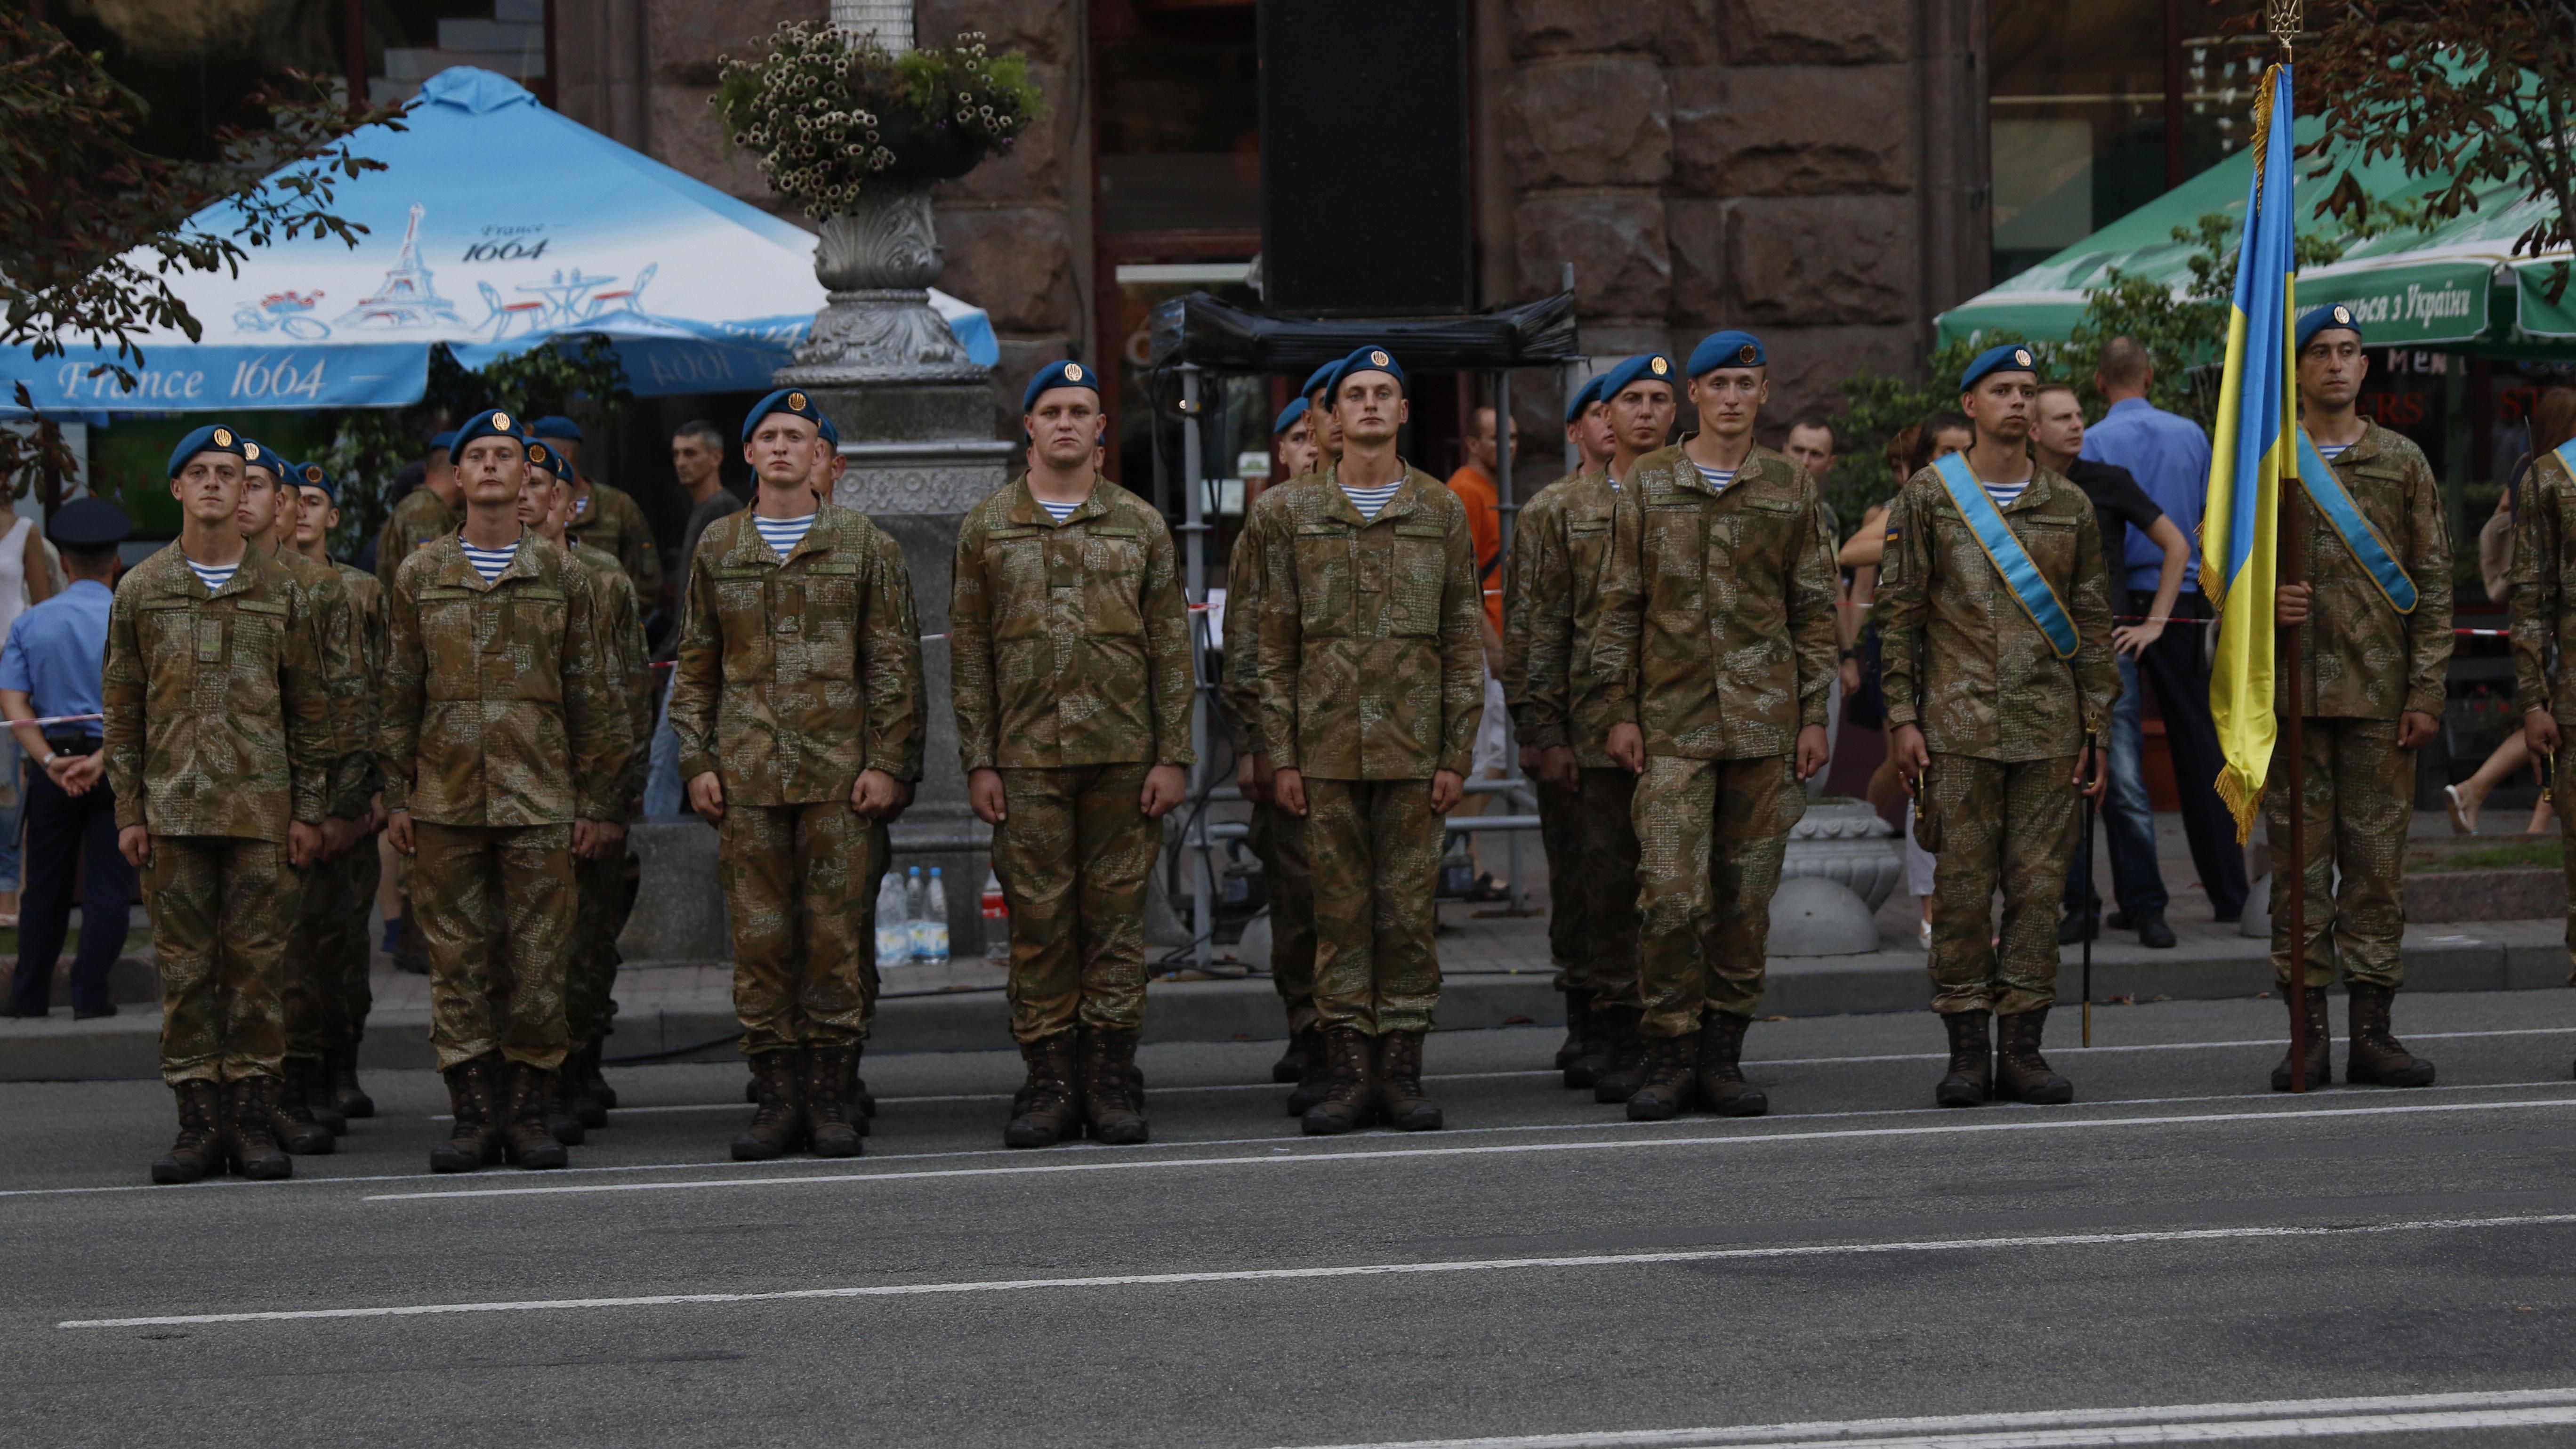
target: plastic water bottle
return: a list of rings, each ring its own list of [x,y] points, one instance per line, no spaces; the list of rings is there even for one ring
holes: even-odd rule
[[[921,867],[915,866],[908,869],[905,888],[907,933],[904,955],[907,960],[917,962],[924,958],[923,923],[925,913],[924,886]]]
[[[941,869],[933,867],[926,887],[922,912],[913,918],[912,927],[916,960],[928,964],[945,964],[950,958],[949,928]]]
[[[909,964],[911,950],[905,881],[889,871],[884,877],[877,895],[874,924],[877,962],[881,969]]]
[[[998,963],[1007,963],[1010,955],[1009,917],[1006,899],[996,873],[988,869],[988,876],[981,894],[981,909],[984,949],[987,960]]]

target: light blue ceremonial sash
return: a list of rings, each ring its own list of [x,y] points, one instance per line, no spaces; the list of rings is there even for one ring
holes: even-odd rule
[[[2418,600],[2416,586],[2366,516],[2355,505],[2332,468],[2303,427],[2299,431],[2299,476],[2317,507],[2349,550],[2399,614],[2411,614]]]
[[[2568,442],[2564,443],[2554,450],[2554,454],[2572,480],[2576,480],[2576,438],[2571,438]]]
[[[1934,465],[1956,508],[2006,584],[2061,660],[2073,657],[2079,646],[2080,636],[2064,606],[1982,486],[1971,473],[1962,454],[1954,453],[1937,460]]]

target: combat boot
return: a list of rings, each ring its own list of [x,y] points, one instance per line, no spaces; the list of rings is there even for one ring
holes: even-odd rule
[[[282,1180],[292,1177],[292,1161],[280,1144],[274,1126],[281,1108],[281,1083],[274,1076],[238,1079],[227,1084],[226,1116],[229,1133],[228,1150],[233,1170],[251,1180]]]
[[[585,1060],[587,1090],[604,1112],[615,1110],[618,1104],[618,1096],[613,1086],[606,1081],[603,1070],[604,1043],[605,1039],[603,1035],[593,1037],[590,1041]]]
[[[520,1062],[508,1064],[510,1082],[509,1107],[501,1129],[506,1159],[529,1170],[562,1168],[569,1163],[565,1144],[552,1131],[547,1117],[556,1095],[556,1074],[531,1064]]]
[[[1291,1031],[1282,1055],[1271,1067],[1271,1081],[1281,1084],[1292,1084],[1302,1082],[1306,1075],[1308,1063],[1306,1051],[1307,1033],[1296,1029],[1292,1021]]]
[[[1627,1118],[1637,1121],[1662,1121],[1671,1119],[1682,1110],[1694,1084],[1697,1049],[1696,1035],[1672,1037],[1650,1037],[1643,1040],[1644,1071],[1640,1087],[1627,1101]]]
[[[1287,1116],[1300,1118],[1323,1100],[1330,1077],[1330,1057],[1320,1025],[1311,1024],[1296,1035],[1296,1050],[1302,1064],[1296,1087],[1286,1098]]]
[[[1646,1072],[1645,1045],[1641,1034],[1642,1008],[1620,1005],[1604,1008],[1600,1014],[1607,1017],[1605,1033],[1609,1046],[1607,1065],[1597,1074],[1594,1084],[1595,1101],[1599,1103],[1624,1103],[1642,1089]]]
[[[1302,1117],[1303,1132],[1310,1135],[1339,1135],[1365,1123],[1375,1103],[1375,1044],[1367,1034],[1352,1026],[1336,1025],[1324,1030],[1328,1069],[1325,1096]]]
[[[1951,1041],[1947,1073],[1936,1086],[1936,1104],[1943,1107],[1981,1106],[1988,1100],[1992,1073],[1992,1049],[1989,1037],[1989,1012],[1982,1010],[1939,1014]]]
[[[1078,1118],[1074,1079],[1077,1068],[1078,1033],[1067,1031],[1019,1045],[1027,1068],[1027,1080],[1014,1102],[1015,1114],[1006,1126],[1005,1141],[1007,1147],[1029,1148],[1055,1145],[1073,1130]]]
[[[1086,1026],[1081,1031],[1081,1088],[1084,1116],[1091,1140],[1110,1145],[1137,1145],[1149,1141],[1149,1127],[1134,1099],[1133,1061],[1139,1037],[1134,1029]]]
[[[2348,1039],[2346,1079],[2351,1084],[2417,1088],[2434,1083],[2437,1069],[2431,1061],[2415,1056],[2391,1034],[2394,987],[2348,980]]]
[[[749,1059],[758,1089],[758,1105],[748,1126],[732,1142],[731,1155],[737,1161],[769,1161],[804,1145],[804,1111],[798,1078],[799,1052],[793,1048],[756,1053]]]
[[[308,1058],[289,1057],[286,1061],[285,1091],[301,1098],[312,1118],[335,1138],[346,1135],[348,1128],[347,1118],[340,1110],[336,1094],[332,1089],[328,1057],[317,1056]]]
[[[1569,987],[1564,993],[1567,1022],[1566,1036],[1556,1052],[1554,1066],[1561,1072],[1570,1069],[1583,1054],[1585,1033],[1590,1011],[1591,993]]]
[[[1723,1117],[1752,1117],[1767,1114],[1767,1094],[1744,1077],[1741,1068],[1741,1049],[1750,1018],[1718,1010],[1704,1023],[1697,1042],[1696,1082],[1705,1106]]]
[[[328,1075],[334,1102],[344,1119],[370,1118],[375,1114],[372,1099],[360,1086],[357,1077],[357,1047],[353,1044],[330,1053]]]
[[[289,1058],[284,1064],[285,1078],[259,1078],[270,1085],[259,1094],[266,1111],[264,1123],[272,1137],[286,1152],[296,1155],[328,1155],[335,1151],[335,1137],[315,1118],[305,1092],[312,1060]]]
[[[819,1157],[853,1157],[862,1154],[862,1126],[854,1122],[847,1089],[851,1073],[852,1048],[848,1043],[835,1042],[810,1046],[805,1053],[803,1085],[806,1127],[812,1150]]]
[[[852,1122],[861,1136],[868,1135],[870,1121],[876,1114],[876,1103],[858,1069],[864,1050],[864,1040],[855,1037],[848,1040],[849,1055],[843,1095],[852,1110]]]
[[[574,1084],[571,1071],[572,1057],[568,1051],[563,1066],[546,1074],[546,1093],[543,1104],[543,1115],[549,1134],[563,1146],[582,1145],[586,1139],[586,1130],[578,1115],[573,1096]]]
[[[2305,1011],[2306,1051],[2305,1085],[2311,1089],[2331,1084],[2331,1028],[2325,988],[2307,987],[2299,993],[2299,998],[2288,1002],[2289,1010],[2294,1014]],[[2286,1092],[2292,1088],[2291,1053],[2285,1048],[2284,1056],[2270,1073],[2271,1090]]]
[[[222,1091],[217,1083],[202,1079],[191,1079],[174,1084],[180,1132],[169,1151],[151,1163],[151,1181],[160,1184],[191,1183],[223,1170]]]
[[[2073,1084],[2052,1071],[2040,1051],[2048,1009],[2044,1008],[2000,1017],[2000,1048],[1996,1095],[2004,1099],[2039,1105],[2063,1105],[2074,1101]]]
[[[1445,1124],[1442,1109],[1426,1097],[1421,1082],[1425,1033],[1418,1031],[1388,1031],[1377,1040],[1377,1102],[1382,1120],[1403,1131],[1438,1130]]]
[[[496,1059],[485,1056],[449,1068],[442,1074],[450,1092],[452,1118],[449,1139],[433,1148],[430,1160],[431,1171],[440,1173],[469,1172],[498,1158],[499,1144],[496,1126],[496,1085],[494,1075]]]
[[[1577,1056],[1562,1068],[1562,1084],[1566,1089],[1591,1090],[1597,1086],[1600,1075],[1611,1067],[1615,1049],[1611,1036],[1612,1009],[1605,1006],[1597,993],[1587,996]]]
[[[585,1132],[607,1126],[607,1110],[592,1088],[596,1070],[591,1061],[597,1043],[591,1042],[570,1047],[559,1071],[565,1102],[571,1116]]]

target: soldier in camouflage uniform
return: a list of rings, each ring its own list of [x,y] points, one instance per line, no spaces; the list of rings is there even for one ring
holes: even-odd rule
[[[294,918],[284,956],[287,1045],[276,1133],[290,1153],[330,1153],[336,1136],[348,1129],[330,1080],[328,1057],[342,988],[340,962],[325,959],[331,890],[314,884],[364,838],[363,826],[371,816],[369,777],[374,702],[359,651],[355,614],[336,570],[297,551],[292,543],[300,513],[299,468],[256,442],[249,443],[238,523],[249,547],[277,558],[314,622],[323,672],[332,702],[335,760],[321,856],[305,868],[291,868],[288,889]]]
[[[547,416],[531,424],[531,437],[544,441],[569,464],[574,474],[569,537],[615,558],[631,582],[645,612],[658,605],[662,583],[660,557],[647,519],[630,494],[582,474],[580,463],[584,439],[580,428],[567,417]]]
[[[778,390],[755,407],[744,426],[745,455],[759,476],[755,506],[709,525],[689,566],[675,681],[668,710],[692,807],[719,826],[722,875],[735,955],[734,996],[760,1104],[732,1150],[738,1160],[767,1160],[809,1141],[818,1155],[856,1156],[866,1120],[855,1108],[858,1057],[875,1004],[872,887],[889,848],[885,822],[905,806],[922,767],[927,710],[914,598],[900,548],[860,513],[816,500],[822,414],[802,390]]]
[[[183,519],[180,539],[125,575],[115,593],[102,681],[104,776],[115,797],[120,851],[143,872],[163,997],[160,1066],[177,1099],[181,1130],[171,1150],[151,1165],[155,1182],[194,1181],[229,1164],[249,1177],[284,1178],[293,1170],[273,1133],[286,1050],[281,959],[294,905],[286,890],[288,868],[318,857],[338,744],[313,621],[304,598],[274,558],[246,544],[236,517],[249,443],[227,425],[196,429],[176,447],[168,467]]]
[[[330,560],[327,543],[339,524],[338,484],[319,463],[307,462],[298,469],[296,489],[300,504],[293,544],[302,557],[335,570],[351,611],[358,668],[365,684],[356,701],[361,752],[359,793],[365,803],[356,838],[345,851],[309,872],[304,911],[314,921],[311,927],[316,973],[325,982],[315,998],[322,1017],[323,1056],[332,1104],[344,1119],[373,1116],[373,1102],[357,1083],[356,1058],[371,1005],[368,919],[381,874],[375,837],[384,819],[375,751],[386,645],[384,589],[374,573]]]
[[[1386,349],[1370,347],[1346,357],[1328,385],[1345,452],[1326,472],[1263,493],[1245,524],[1260,537],[1262,595],[1255,680],[1278,804],[1303,819],[1314,888],[1317,1005],[1331,1060],[1327,1094],[1302,1120],[1308,1133],[1343,1133],[1375,1114],[1408,1131],[1440,1127],[1441,1111],[1421,1093],[1421,1051],[1439,993],[1433,896],[1448,811],[1461,799],[1483,701],[1480,587],[1463,504],[1440,483],[1395,454],[1396,432],[1407,416],[1403,372]]]
[[[994,828],[992,859],[1010,908],[1012,1032],[1027,1065],[1027,1082],[1004,1138],[1009,1147],[1051,1146],[1082,1120],[1095,1142],[1144,1143],[1149,1129],[1129,1085],[1145,1006],[1144,916],[1147,885],[1161,845],[1160,818],[1184,798],[1195,688],[1188,613],[1170,535],[1159,511],[1093,471],[1100,416],[1097,374],[1068,359],[1043,366],[1023,391],[1031,471],[969,510],[956,543],[951,612],[952,698],[972,808]]]
[[[382,586],[390,590],[400,564],[422,546],[453,534],[463,521],[463,497],[452,455],[456,434],[451,430],[432,437],[423,482],[396,502],[379,538],[375,572]]]
[[[593,854],[574,860],[576,910],[566,973],[568,1059],[557,1079],[557,1108],[583,1129],[604,1127],[615,1097],[600,1073],[601,1048],[616,1013],[614,978],[622,960],[616,942],[632,909],[640,883],[640,865],[620,832]],[[572,469],[561,453],[543,442],[531,440],[528,476],[519,504],[519,520],[539,536],[569,551],[588,572],[600,610],[603,640],[614,663],[612,679],[631,740],[648,741],[655,721],[648,653],[633,587],[615,557],[568,539]],[[617,791],[629,822],[638,817],[649,750],[632,749]]]
[[[1273,1080],[1297,1084],[1287,1098],[1288,1114],[1300,1118],[1322,1098],[1328,1066],[1314,1005],[1314,937],[1312,895],[1301,822],[1278,807],[1271,794],[1272,772],[1267,752],[1259,743],[1259,703],[1254,685],[1261,591],[1259,551],[1248,531],[1239,534],[1227,568],[1223,680],[1217,703],[1230,732],[1239,787],[1254,811],[1247,842],[1263,868],[1272,941],[1269,969],[1287,1016],[1289,1048],[1273,1067]],[[1314,471],[1320,454],[1312,406],[1302,396],[1284,407],[1273,428],[1274,445],[1289,481]]]
[[[2415,788],[2417,750],[2437,737],[2453,643],[2451,555],[2441,486],[2414,442],[2359,415],[2355,402],[2368,367],[2358,323],[2346,304],[2331,303],[2306,315],[2298,326],[2297,374],[2303,429],[2388,556],[2414,585],[2414,608],[2404,613],[2317,506],[2313,486],[2301,490],[2307,582],[2280,589],[2275,616],[2282,625],[2301,624],[2300,697],[2303,718],[2304,982],[2295,996],[2289,988],[2291,954],[2281,869],[2271,875],[2275,982],[2307,1023],[2307,1084],[2325,1084],[2331,1060],[2326,993],[2341,962],[2348,998],[2348,1082],[2420,1087],[2435,1081],[2435,1065],[2409,1052],[2391,1033],[2392,998],[2403,982],[2402,858]],[[2285,728],[2267,775],[2264,818],[2277,863],[2286,862],[2290,831]],[[2287,1054],[2272,1073],[2274,1090],[2291,1088]],[[2522,554],[2545,564],[2554,553]]]
[[[1826,764],[1825,707],[1836,656],[1833,543],[1813,478],[1752,438],[1768,389],[1767,356],[1757,338],[1724,331],[1701,341],[1687,364],[1698,429],[1622,468],[1591,656],[1611,723],[1606,753],[1639,776],[1631,809],[1637,845],[1638,978],[1646,1072],[1626,1105],[1632,1120],[1668,1120],[1694,1098],[1726,1116],[1762,1115],[1768,1098],[1741,1073],[1741,1043],[1764,990],[1769,902],[1778,885],[1788,833],[1805,810],[1801,782]],[[1626,446],[1648,389],[1670,394],[1670,360],[1654,354],[1632,360],[1603,382]]]
[[[458,433],[458,458],[469,512],[463,529],[406,559],[389,598],[389,638],[380,757],[391,841],[416,861],[414,908],[432,960],[432,1045],[451,1094],[454,1130],[431,1154],[433,1171],[471,1171],[502,1153],[529,1169],[565,1165],[552,1081],[569,1051],[564,996],[568,935],[574,916],[573,857],[597,853],[623,834],[625,811],[616,789],[632,748],[588,573],[563,550],[527,532],[515,517],[529,444],[507,412],[479,412]]]
[[[1955,503],[1936,465],[1909,478],[1890,508],[1875,618],[1881,631],[1891,753],[1918,797],[1917,837],[1937,854],[1929,975],[1951,1048],[1948,1072],[1935,1089],[1940,1106],[1976,1105],[1993,1092],[2026,1102],[2069,1103],[2074,1089],[2050,1069],[2040,1050],[2059,965],[2055,904],[2074,847],[2078,789],[2098,796],[2106,782],[2092,759],[2119,682],[2111,660],[2108,579],[2092,504],[2072,482],[2030,462],[2026,445],[2037,378],[2029,350],[2008,345],[1982,353],[1961,376],[1962,410],[1972,419],[1976,441],[1961,458],[2071,624],[2077,641],[2071,658],[2062,657]],[[2004,897],[2000,955],[1989,927],[1998,886]],[[1989,1042],[1989,1015],[2002,1018],[2000,1071]]]
[[[2576,687],[2565,679],[2569,663],[2576,660],[2576,439],[2548,436],[2546,412],[2536,408],[2532,422],[2534,457],[2515,505],[2512,601],[2512,646],[2515,663],[2517,704],[2522,713],[2525,740],[2534,759],[2551,762],[2551,779],[2565,780],[2565,742],[2576,733]],[[2571,985],[2576,985],[2576,809],[2557,808],[2571,906],[2566,940],[2571,964]]]

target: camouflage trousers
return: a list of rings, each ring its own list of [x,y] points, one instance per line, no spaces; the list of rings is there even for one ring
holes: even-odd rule
[[[362,838],[345,856],[300,871],[289,868],[288,888],[301,894],[285,951],[283,993],[287,1056],[313,1059],[334,1051],[353,1049],[362,1036],[371,1001],[368,920],[381,871],[373,836]]]
[[[719,861],[734,950],[733,999],[744,1032],[741,1047],[746,1056],[866,1037],[879,985],[874,955],[874,891],[891,849],[885,825],[857,814],[845,799],[780,806],[728,805],[719,823]]]
[[[1590,992],[1596,1004],[1635,1005],[1639,1004],[1639,885],[1640,843],[1633,813],[1639,780],[1624,769],[1581,769],[1578,788],[1567,796],[1568,842],[1563,867],[1550,860],[1550,881],[1564,880],[1563,889],[1552,888],[1551,917],[1561,910],[1577,923],[1579,933],[1569,956],[1556,942],[1556,920],[1551,919],[1551,954],[1564,964],[1562,986]],[[1541,786],[1541,813],[1546,816],[1551,789]]]
[[[416,822],[411,928],[419,931],[430,961],[431,1037],[440,1072],[498,1051],[512,1061],[554,1071],[568,1049],[565,998],[566,963],[575,905],[570,823],[512,828],[453,826]]]
[[[1532,782],[1540,824],[1539,835],[1549,883],[1548,941],[1554,974],[1552,985],[1558,992],[1590,990],[1585,960],[1584,935],[1587,906],[1577,874],[1580,786],[1556,786],[1534,776]]]
[[[1653,756],[1635,787],[1632,811],[1637,847],[1634,887],[1638,995],[1644,1010],[1642,1032],[1655,1037],[1693,1036],[1711,1011],[1751,1018],[1765,992],[1769,902],[1779,883],[1788,833],[1804,814],[1806,798],[1786,756],[1717,760]]]
[[[567,964],[566,1004],[568,1040],[577,1046],[612,1033],[616,1005],[613,994],[616,972],[623,961],[616,941],[632,911],[640,886],[640,860],[629,850],[621,848],[615,856],[598,859],[574,859],[576,911]]]
[[[1293,1034],[1314,1025],[1315,934],[1313,894],[1304,837],[1304,822],[1274,805],[1256,805],[1247,843],[1263,866],[1272,936],[1269,970],[1287,1015],[1289,1031]]]
[[[2078,795],[2074,782],[2075,756],[2006,763],[1962,755],[1935,754],[1927,777],[1930,808],[1939,825],[1929,967],[1936,1013],[1984,1010],[2009,1015],[2047,1008],[2055,1002],[2060,950],[2056,937],[2057,909],[2076,835]],[[1999,889],[2004,897],[2000,952],[1994,944],[1993,901]]]
[[[1007,987],[1013,1038],[1031,1043],[1085,1025],[1141,1029],[1145,1004],[1144,917],[1147,887],[1162,841],[1161,823],[1144,815],[1139,802],[1150,765],[1132,764],[1002,770],[1007,816],[993,834],[992,861],[1010,910],[1011,955]]]
[[[1431,809],[1429,779],[1360,781],[1307,778],[1305,782],[1309,811],[1305,824],[1313,891],[1315,930],[1315,1005],[1323,1027],[1353,1026],[1370,1035],[1430,1030],[1441,979],[1434,945],[1437,874],[1446,831],[1444,819]]]
[[[2303,721],[2305,982],[2318,988],[2333,984],[2339,960],[2346,980],[2397,988],[2402,986],[2402,873],[2406,834],[2411,822],[2417,754],[2397,748],[2397,720],[2310,718]],[[2266,827],[2276,867],[2271,877],[2272,957],[2276,987],[2287,985],[2290,951],[2282,866],[2289,861],[2290,832],[2286,728],[2270,765],[2264,808]]]
[[[286,1045],[283,956],[295,906],[284,844],[239,837],[154,835],[142,881],[152,927],[164,1012],[159,1058],[165,1082],[281,1077]]]

